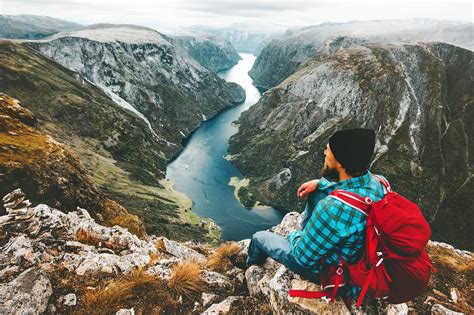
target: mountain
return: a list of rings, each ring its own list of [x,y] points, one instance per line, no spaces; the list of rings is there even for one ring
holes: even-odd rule
[[[94,184],[92,179],[83,165],[71,150],[58,142],[53,138],[37,129],[37,121],[33,114],[22,106],[20,102],[0,92],[0,194],[5,195],[13,187],[18,188],[28,193],[30,200],[34,203],[46,202],[67,212],[75,211],[77,207],[84,207],[89,209],[93,217],[103,224],[121,225],[139,236],[144,237],[143,223],[135,216],[130,214],[119,204],[105,197]],[[0,214],[6,214],[6,209],[1,205]],[[24,202],[20,198],[17,203]]]
[[[269,259],[261,266],[251,266],[246,272],[232,267],[228,258],[230,254],[247,248],[250,240],[244,240],[236,244],[225,244],[217,249],[198,242],[181,243],[152,235],[140,239],[125,229],[117,226],[109,227],[98,224],[85,208],[66,213],[45,204],[32,206],[23,192],[18,189],[3,197],[3,202],[8,214],[0,216],[0,295],[3,308],[13,313],[66,313],[149,314],[154,313],[187,314],[191,313],[210,314],[239,314],[248,313],[271,314],[350,314],[349,310],[340,298],[329,304],[321,299],[307,299],[289,297],[289,288],[318,291],[320,286],[303,279],[274,260]],[[357,311],[370,314],[400,314],[417,313],[450,314],[454,311],[468,314],[473,312],[470,290],[473,270],[471,252],[458,250],[447,244],[429,241],[427,248],[437,272],[433,274],[427,292],[413,301],[394,305],[387,304],[380,298],[376,304],[366,303]],[[299,214],[293,212],[286,215],[280,225],[272,227],[272,231],[283,236],[299,227]]]
[[[79,24],[46,16],[28,15],[0,15],[0,38],[13,39],[36,39],[46,37],[61,31],[69,31],[83,27]]]
[[[193,26],[188,29],[197,31],[222,37],[228,41],[238,52],[247,52],[259,55],[264,46],[270,42],[273,37],[283,34],[287,27],[280,25],[273,24],[255,23],[250,24],[248,23],[235,23],[229,26],[225,27]]]
[[[469,236],[473,224],[474,182],[474,91],[471,76],[474,70],[473,51],[443,43],[393,45],[372,43],[353,46],[323,58],[313,58],[278,86],[266,92],[260,100],[239,118],[240,127],[238,133],[231,138],[229,151],[233,161],[250,180],[249,189],[259,201],[281,209],[296,210],[303,206],[296,198],[296,189],[305,181],[319,176],[319,171],[323,163],[323,152],[330,136],[335,130],[353,126],[371,127],[377,131],[377,142],[372,171],[386,176],[398,192],[419,204],[432,227],[434,239],[445,241],[469,249],[474,248]]]
[[[236,65],[241,58],[232,45],[227,41],[221,37],[217,36],[213,36],[195,32],[187,33],[189,34],[172,35],[173,40],[181,45],[191,57],[198,61],[202,66],[214,72],[231,68],[232,66]]]
[[[95,185],[107,197],[119,202],[132,213],[138,215],[144,222],[148,232],[177,239],[206,238],[207,230],[201,226],[201,221],[190,212],[191,201],[171,189],[171,183],[163,179],[168,156],[173,154],[174,146],[169,146],[167,142],[157,138],[144,120],[112,99],[100,89],[77,73],[67,69],[25,45],[8,41],[0,41],[0,86],[2,91],[20,100],[23,107],[31,111],[35,118],[40,131],[67,145],[75,154],[89,172]],[[28,182],[30,176],[25,173],[17,178],[14,172],[10,178],[2,183],[2,191],[16,189],[19,180]],[[38,187],[57,185],[37,182]],[[42,199],[52,205],[58,205],[48,199]],[[22,185],[25,192],[32,193]],[[56,179],[69,178],[64,175]],[[38,161],[49,162],[47,158]],[[88,207],[92,212],[96,207]],[[48,179],[54,179],[52,174]]]
[[[205,120],[212,117],[225,108],[241,102],[245,99],[245,91],[235,83],[228,83],[203,67],[170,38],[151,29],[129,25],[100,24],[87,27],[77,31],[59,33],[47,39],[27,43],[42,54],[79,74],[100,88],[118,103],[124,106],[146,121],[155,137],[167,146],[163,151],[166,159],[171,159],[182,147],[181,142]]]
[[[359,21],[344,23],[325,23],[320,25],[289,29],[282,35],[275,38],[262,50],[249,74],[253,79],[256,86],[266,89],[276,86],[292,74],[301,66],[310,59],[323,53],[328,42],[337,42],[342,38],[355,38],[352,40],[358,42],[362,41],[392,43],[410,43],[436,41],[445,42],[453,45],[472,50],[474,49],[474,40],[472,35],[474,31],[474,24],[421,19],[413,20],[389,20]]]

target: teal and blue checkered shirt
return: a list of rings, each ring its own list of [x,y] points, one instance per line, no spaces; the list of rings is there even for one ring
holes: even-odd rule
[[[295,259],[301,266],[313,269],[317,274],[322,266],[320,262],[324,258],[327,264],[338,264],[340,255],[347,263],[355,263],[361,256],[361,250],[365,244],[365,234],[366,218],[364,214],[334,198],[327,197],[334,189],[340,189],[355,193],[363,197],[368,196],[374,202],[381,200],[385,194],[382,184],[368,172],[364,175],[339,182],[331,182],[324,178],[319,181],[317,189],[320,200],[312,211],[302,230],[293,232],[287,236],[289,241],[292,253]]]

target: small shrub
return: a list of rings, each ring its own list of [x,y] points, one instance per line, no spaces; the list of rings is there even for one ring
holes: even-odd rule
[[[124,245],[120,244],[119,243],[115,241],[105,240],[101,239],[100,235],[90,230],[80,228],[76,233],[75,237],[78,242],[79,242],[97,247],[103,247],[108,248],[115,251],[118,250],[122,250],[124,249]]]
[[[87,314],[101,314],[113,312],[122,308],[128,308],[133,307],[144,310],[159,310],[173,309],[178,303],[171,295],[164,281],[152,275],[146,273],[144,269],[136,269],[129,274],[119,279],[108,282],[107,284],[95,290],[86,292],[84,296],[84,309]]]
[[[168,287],[177,295],[184,295],[191,298],[192,293],[197,292],[203,291],[204,287],[204,282],[201,277],[201,272],[200,267],[198,263],[194,261],[185,261],[179,263],[172,268],[172,274],[168,282]]]
[[[225,244],[218,248],[211,256],[207,264],[208,268],[217,271],[221,272],[229,270],[232,266],[230,260],[230,256],[238,252],[239,248],[237,244],[233,243],[231,244]]]
[[[88,230],[81,228],[76,233],[75,237],[78,242],[89,245],[96,246],[102,246],[102,242],[103,242],[99,235]]]
[[[116,225],[120,226],[124,228],[128,229],[129,232],[136,235],[140,238],[144,238],[146,235],[143,225],[143,223],[138,217],[138,216],[128,213],[124,213],[117,216],[109,220],[108,222],[111,226]]]

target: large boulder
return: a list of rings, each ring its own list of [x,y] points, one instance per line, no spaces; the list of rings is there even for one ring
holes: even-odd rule
[[[53,292],[50,281],[43,271],[33,268],[31,268],[26,270],[15,279],[5,284],[0,284],[0,300],[2,303],[0,306],[0,313],[29,314],[41,314],[45,312],[48,306],[49,299]]]

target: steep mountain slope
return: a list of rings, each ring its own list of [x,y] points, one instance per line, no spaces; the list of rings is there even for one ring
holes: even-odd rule
[[[16,100],[5,94],[0,93],[0,194],[3,195],[13,188],[19,188],[28,193],[33,203],[46,202],[60,208],[65,212],[75,211],[77,207],[85,207],[90,209],[92,216],[102,223],[122,225],[139,236],[145,236],[142,222],[135,216],[130,215],[122,206],[104,196],[95,185],[83,165],[69,149],[46,134],[36,129],[36,118]],[[0,214],[6,214],[5,209],[0,205]]]
[[[232,45],[227,41],[221,37],[217,36],[211,36],[194,32],[189,34],[184,34],[173,36],[174,41],[182,46],[190,56],[199,62],[204,67],[215,72],[230,68],[238,63],[241,58]]]
[[[172,155],[166,154],[166,158],[170,158],[181,149],[181,141],[201,124],[203,119],[212,117],[221,110],[245,100],[245,91],[235,83],[228,83],[221,79],[214,73],[206,69],[193,59],[178,45],[174,45],[172,39],[153,30],[139,26],[99,24],[72,32],[60,33],[46,40],[28,43],[42,54],[56,61],[67,68],[76,71],[88,80],[98,86],[118,102],[127,106],[145,117],[156,137],[167,142]]]
[[[359,38],[355,41],[372,41],[390,43],[400,42],[407,43],[434,41],[444,42],[471,50],[474,49],[474,24],[470,23],[449,22],[443,21],[418,19],[414,20],[382,20],[362,22],[336,23],[326,23],[319,25],[288,30],[285,34],[272,40],[261,52],[249,74],[254,80],[255,85],[267,89],[277,85],[288,77],[307,61],[313,57],[318,56],[325,47],[328,41],[338,41],[337,37],[348,37]]]
[[[27,15],[0,15],[0,37],[10,39],[36,39],[45,37],[59,32],[73,30],[82,27],[80,24],[45,16]]]
[[[38,128],[71,148],[89,171],[96,185],[109,196],[123,204],[129,211],[140,216],[146,222],[147,231],[175,238],[199,238],[208,232],[201,227],[197,218],[187,211],[192,204],[189,200],[173,192],[166,181],[162,180],[166,167],[167,156],[171,156],[174,151],[166,142],[156,138],[144,120],[115,103],[101,90],[77,74],[23,45],[6,41],[0,41],[0,88],[6,93],[22,101],[23,106],[30,110],[38,121]],[[15,189],[14,180],[1,189]]]
[[[239,132],[231,138],[230,149],[234,162],[251,180],[250,189],[259,200],[279,208],[295,210],[299,208],[295,190],[304,181],[318,176],[323,160],[323,152],[329,137],[335,130],[352,126],[364,126],[374,128],[377,132],[378,143],[372,170],[388,177],[397,191],[419,204],[432,225],[434,238],[472,249],[474,246],[469,235],[469,229],[473,225],[474,183],[474,99],[472,75],[474,68],[473,51],[439,43],[410,45],[367,44],[348,48],[321,60],[313,59],[278,86],[266,92],[258,103],[241,115]]]

